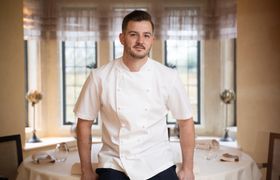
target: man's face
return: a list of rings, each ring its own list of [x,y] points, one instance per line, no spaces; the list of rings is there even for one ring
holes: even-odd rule
[[[147,21],[130,21],[127,26],[127,27],[126,31],[121,33],[120,36],[120,42],[123,44],[124,48],[124,53],[129,56],[135,59],[141,59],[145,58],[149,53],[154,39],[151,22]]]

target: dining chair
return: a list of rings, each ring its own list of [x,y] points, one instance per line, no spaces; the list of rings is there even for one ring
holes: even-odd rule
[[[0,176],[0,180],[8,180],[8,178],[1,175]]]
[[[23,160],[23,155],[22,151],[21,138],[19,134],[14,135],[4,136],[0,137],[0,179],[3,180],[5,179],[14,180],[16,179],[17,171],[17,169],[20,164]]]
[[[267,169],[266,180],[280,180],[280,143],[280,133],[270,133],[269,138],[269,147],[268,154]]]

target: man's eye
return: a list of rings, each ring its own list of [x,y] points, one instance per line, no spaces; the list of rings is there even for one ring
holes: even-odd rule
[[[137,35],[135,33],[131,33],[130,36],[132,36],[132,37]]]
[[[145,35],[145,38],[150,38],[152,36],[148,35]]]

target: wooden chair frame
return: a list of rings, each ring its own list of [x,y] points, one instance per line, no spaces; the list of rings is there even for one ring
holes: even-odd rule
[[[12,135],[0,137],[0,143],[3,142],[11,141],[15,141],[16,143],[17,152],[18,158],[18,165],[20,165],[20,164],[23,160],[22,149],[21,138],[19,134],[15,135]]]
[[[0,143],[12,141],[14,141],[16,145],[17,157],[17,166],[19,166],[23,160],[23,154],[22,149],[21,138],[19,134],[14,135],[4,136],[0,137]],[[5,177],[4,177],[0,175],[0,180],[5,180],[9,178]]]
[[[273,160],[274,156],[273,151],[274,153],[275,140],[280,140],[280,133],[270,133],[269,138],[269,147],[268,158],[267,169],[266,178],[267,180],[271,180],[272,176]],[[280,176],[279,175],[279,180],[280,180]]]

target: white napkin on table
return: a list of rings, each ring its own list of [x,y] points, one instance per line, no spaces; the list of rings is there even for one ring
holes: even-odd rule
[[[78,150],[77,143],[76,139],[75,141],[66,142],[66,144],[68,148],[69,152],[76,151]]]
[[[221,155],[223,156],[220,157],[220,161],[227,162],[238,162],[239,160],[239,156],[235,154],[225,153]]]
[[[41,152],[37,152],[32,155],[32,159],[33,163],[38,164],[53,163],[55,163],[55,157],[48,153],[43,151],[39,151]]]
[[[219,145],[220,146],[218,141],[214,139],[202,139],[200,140],[196,140],[196,148],[199,149],[206,150],[215,149],[219,149]]]

